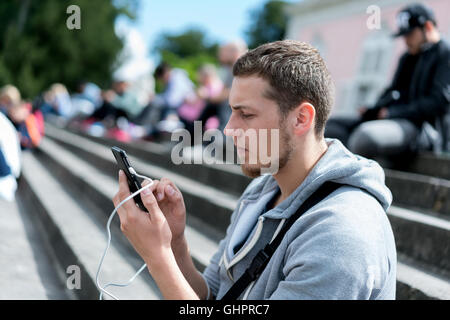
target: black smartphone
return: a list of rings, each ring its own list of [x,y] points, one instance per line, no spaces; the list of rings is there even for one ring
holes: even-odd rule
[[[126,152],[117,146],[113,146],[111,149],[114,156],[120,169],[124,172],[127,177],[129,188],[131,193],[135,192],[142,188],[141,184],[135,174],[131,173],[129,168],[131,168]],[[135,202],[142,211],[149,212],[145,207],[139,194],[134,197]]]

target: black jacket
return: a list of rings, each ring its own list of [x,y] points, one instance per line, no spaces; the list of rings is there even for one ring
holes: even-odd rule
[[[401,57],[391,85],[380,98],[376,104],[375,108],[379,109],[387,106],[389,114],[389,118],[403,118],[412,121],[419,129],[425,120],[435,127],[436,121],[442,121],[445,114],[449,112],[450,100],[450,51],[448,45],[442,40],[437,43],[430,46],[422,51],[419,55],[413,72],[408,73],[413,76],[409,79],[404,79],[403,75],[409,72],[405,69],[408,65],[406,61],[412,57],[407,52]],[[409,86],[405,97],[404,85],[405,80],[409,82]]]

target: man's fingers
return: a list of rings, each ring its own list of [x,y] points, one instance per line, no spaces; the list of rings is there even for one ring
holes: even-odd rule
[[[142,201],[144,205],[147,209],[149,213],[150,219],[160,219],[164,216],[163,215],[158,205],[156,198],[151,190],[147,189],[146,189],[142,191],[141,196]]]
[[[177,188],[174,185],[169,179],[163,178],[158,186],[156,192],[158,201],[159,201],[163,200],[166,196],[170,199],[176,199],[179,192]]]
[[[126,212],[122,205],[119,209],[118,207],[121,201],[120,199],[119,192],[113,198],[114,207],[117,208],[117,213],[119,217],[120,222],[122,231],[126,231],[123,228],[124,224],[125,226],[127,222],[126,216]]]
[[[181,194],[180,193],[172,184],[168,184],[165,188],[165,193],[167,194],[169,198],[173,199],[177,199],[179,198]]]
[[[126,193],[130,194],[130,192],[126,175],[125,174],[122,170],[119,170],[119,191],[124,194]]]
[[[158,201],[162,201],[163,200],[165,196],[164,193],[164,189],[167,184],[167,179],[163,178],[162,178],[156,189],[156,197]]]
[[[158,184],[160,183],[159,180],[151,180],[151,181],[146,179],[141,183],[142,187],[144,187],[151,183],[153,183],[151,184],[153,185],[148,188],[154,193],[157,188]]]

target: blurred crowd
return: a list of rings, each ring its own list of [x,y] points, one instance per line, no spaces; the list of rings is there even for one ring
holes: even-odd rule
[[[20,176],[21,152],[38,147],[45,132],[45,121],[79,130],[95,136],[101,136],[127,142],[139,139],[148,140],[160,139],[178,129],[184,128],[193,134],[194,121],[201,121],[204,129],[224,129],[229,115],[228,97],[232,81],[232,67],[239,57],[248,50],[244,41],[238,40],[223,45],[219,48],[218,55],[219,66],[208,63],[200,66],[196,75],[197,85],[190,79],[186,71],[163,62],[154,70],[154,79],[162,84],[162,92],[154,95],[154,88],[131,81],[124,75],[118,74],[114,75],[112,87],[104,90],[94,83],[87,81],[80,81],[72,95],[63,84],[57,82],[31,101],[23,100],[20,91],[13,85],[9,84],[0,88],[0,199],[13,200],[18,178]]]
[[[195,84],[185,70],[172,66],[164,61],[155,69],[151,86],[133,83],[125,75],[115,74],[111,88],[104,90],[97,85],[87,81],[81,81],[72,95],[63,84],[56,83],[32,101],[23,101],[19,90],[12,85],[6,85],[0,89],[0,198],[11,199],[16,187],[16,179],[20,173],[20,151],[38,146],[44,133],[44,120],[79,130],[95,136],[101,136],[125,142],[136,140],[151,140],[164,141],[173,131],[183,128],[194,134],[194,121],[200,121],[203,130],[216,129],[223,131],[231,112],[228,99],[233,77],[232,70],[234,64],[248,49],[244,41],[239,40],[223,44],[218,51],[218,65],[206,63],[198,67]],[[441,39],[434,14],[427,6],[414,4],[406,7],[398,14],[410,17],[406,20],[398,20],[398,32],[394,35],[404,40],[407,50],[400,58],[395,74],[390,86],[381,94],[375,105],[362,108],[356,117],[331,117],[326,124],[325,137],[339,139],[348,149],[354,153],[383,162],[385,167],[402,166],[417,152],[425,150],[437,152],[450,151],[450,62],[450,50],[448,44]],[[154,95],[154,80],[162,84],[162,90]]]
[[[153,95],[153,90],[136,90],[136,86],[123,75],[115,75],[111,88],[104,90],[100,89],[96,84],[87,82],[80,82],[76,92],[71,96],[63,84],[54,84],[44,93],[28,105],[31,115],[38,118],[39,128],[44,119],[82,130],[92,135],[109,137],[125,142],[137,139],[153,140],[160,138],[162,133],[171,133],[174,129],[185,128],[192,133],[194,126],[194,121],[201,120],[205,129],[220,128],[224,127],[229,112],[227,102],[232,80],[232,67],[234,63],[241,55],[247,51],[247,45],[242,41],[234,41],[220,46],[218,56],[219,66],[208,63],[200,66],[196,75],[197,85],[190,79],[186,71],[163,62],[155,69],[154,78],[162,84],[162,92]],[[28,148],[38,145],[38,139],[35,144],[28,144]]]
[[[153,140],[158,140],[177,129],[184,128],[193,133],[194,121],[202,121],[203,129],[224,129],[230,111],[228,105],[228,96],[232,80],[232,68],[236,60],[248,50],[244,41],[234,41],[223,45],[219,49],[218,56],[219,66],[209,63],[205,63],[198,68],[196,75],[196,85],[185,70],[174,67],[163,61],[155,68],[154,79],[162,84],[162,91],[156,95],[151,91],[146,93],[146,99],[140,99],[138,94],[133,85],[125,76],[115,75],[111,89],[102,90],[92,83],[80,83],[77,94],[70,96],[62,84],[55,84],[42,97],[36,104],[38,109],[43,113],[44,118],[50,121],[57,121],[67,126],[81,130],[95,136],[103,136],[125,142],[138,139]]]

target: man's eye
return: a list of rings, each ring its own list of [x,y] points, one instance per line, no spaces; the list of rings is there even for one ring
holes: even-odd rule
[[[247,119],[248,119],[254,116],[253,114],[241,114],[242,118]]]

